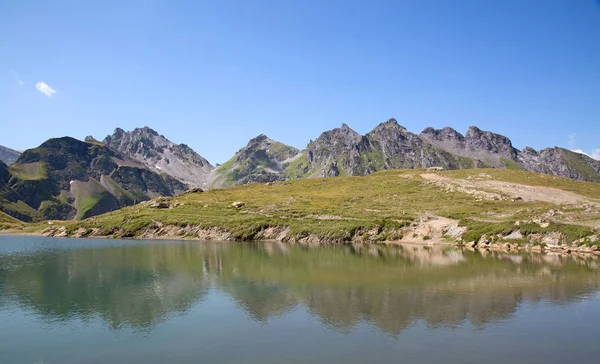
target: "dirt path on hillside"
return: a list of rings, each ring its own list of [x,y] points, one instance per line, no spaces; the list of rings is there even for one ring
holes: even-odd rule
[[[419,175],[424,179],[433,182],[441,187],[451,190],[475,195],[483,199],[504,199],[507,197],[513,199],[520,199],[524,201],[538,201],[556,204],[562,204],[595,203],[585,197],[575,193],[554,188],[538,186],[530,186],[521,184],[491,180],[485,180],[479,181],[460,179],[455,179],[433,173],[427,173]]]

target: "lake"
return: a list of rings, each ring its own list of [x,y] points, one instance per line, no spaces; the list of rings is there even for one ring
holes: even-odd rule
[[[598,259],[571,256],[483,253],[444,247],[329,246],[312,248],[271,243],[218,243],[68,239],[21,236],[0,236],[0,363],[363,363],[367,362],[410,363],[597,363],[600,359],[600,273]]]

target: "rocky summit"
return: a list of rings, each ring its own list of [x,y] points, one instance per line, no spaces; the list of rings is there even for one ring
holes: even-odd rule
[[[185,144],[175,144],[148,127],[137,128],[130,132],[117,128],[112,135],[107,136],[103,141],[108,147],[134,159],[145,165],[149,169],[159,173],[164,173],[194,187],[207,187],[210,175],[214,167],[206,160]]]
[[[4,162],[5,164],[9,165],[13,163],[17,160],[21,153],[21,152],[5,147],[0,145],[0,161]]]
[[[589,157],[556,147],[536,151],[528,147],[521,151],[516,149],[508,137],[471,126],[464,135],[449,126],[441,129],[426,128],[419,134],[412,133],[392,118],[378,125],[365,135],[361,135],[344,123],[338,128],[323,132],[316,140],[310,141],[303,151],[268,138],[264,133],[252,139],[229,160],[215,169],[210,163],[184,144],[175,144],[148,127],[134,129],[131,133],[118,128],[103,141],[107,146],[136,160],[155,172],[167,174],[193,187],[216,188],[258,182],[269,182],[317,177],[354,176],[364,176],[380,170],[439,167],[445,169],[495,168],[520,169],[588,181],[600,181],[600,162]],[[89,142],[98,142],[89,136]]]
[[[160,175],[148,169],[141,163],[97,142],[84,142],[68,137],[49,139],[37,148],[26,150],[10,167],[0,161],[0,210],[9,215],[23,221],[33,221],[45,219],[80,219],[115,210],[160,196],[171,196],[188,189],[186,185],[170,176]]]
[[[410,132],[394,119],[389,119],[362,136],[345,124],[338,128],[322,133],[315,141],[311,141],[305,150],[300,153],[295,164],[282,171],[282,178],[328,177],[349,175],[362,176],[381,170],[439,167],[445,169],[496,168],[511,169],[520,169],[586,181],[600,181],[600,162],[585,155],[576,153],[559,147],[544,149],[538,152],[529,147],[521,151],[514,148],[508,137],[471,126],[465,136],[450,127],[441,129],[427,128],[419,135]]]
[[[288,168],[301,156],[301,152],[295,148],[270,139],[266,135],[262,134],[250,140],[248,144],[237,152],[235,156],[222,165],[218,166],[212,175],[211,187],[221,187],[258,182],[267,182],[282,181],[291,178]]]

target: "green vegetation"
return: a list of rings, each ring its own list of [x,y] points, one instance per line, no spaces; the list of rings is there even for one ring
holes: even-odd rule
[[[310,169],[310,165],[306,157],[306,151],[300,155],[300,156],[293,160],[286,166],[286,170],[291,180],[301,179],[306,178],[309,176]]]
[[[93,179],[87,182],[83,182],[77,181],[72,184],[71,190],[75,197],[75,204],[78,212],[76,218],[77,219],[88,217],[90,211],[106,200],[111,198],[111,194],[97,181]]]
[[[580,177],[587,180],[596,181],[600,181],[600,177],[598,171],[596,171],[583,160],[585,156],[581,154],[572,152],[568,150],[562,149],[562,156],[565,160],[568,166],[574,169]]]
[[[508,158],[502,157],[500,157],[500,161],[504,166],[507,169],[520,170],[524,170],[524,167],[520,164],[515,161]]]
[[[484,234],[492,241],[498,240],[498,235],[506,235],[518,230],[524,235],[539,234],[546,234],[552,232],[557,232],[561,234],[565,241],[571,242],[594,234],[594,230],[588,227],[582,226],[557,223],[549,223],[547,227],[544,227],[539,224],[533,223],[524,223],[517,225],[512,221],[492,224],[485,222],[467,219],[461,220],[461,225],[467,226],[468,230],[463,237],[463,241],[478,241]]]
[[[0,203],[1,211],[9,215],[17,218],[22,221],[29,222],[41,221],[43,217],[40,212],[34,209],[22,201],[17,201],[15,202],[7,200],[2,197],[0,192]]]
[[[22,222],[8,215],[1,211],[0,212],[0,230],[16,227],[22,225]]]
[[[500,200],[481,200],[470,194],[459,192],[449,192],[421,177],[420,173],[430,173],[423,170],[396,170],[378,172],[366,177],[352,177],[320,178],[264,184],[254,184],[211,190],[201,193],[187,193],[174,198],[162,198],[158,201],[171,208],[153,208],[147,203],[129,207],[77,223],[67,223],[68,231],[72,232],[79,228],[98,229],[101,235],[136,237],[145,230],[165,225],[183,227],[215,228],[229,233],[237,240],[255,240],[267,228],[289,228],[288,237],[298,239],[312,236],[335,242],[355,240],[380,241],[401,239],[406,228],[418,223],[424,216],[439,216],[460,220],[460,224],[468,228],[463,241],[477,240],[482,235],[492,236],[499,234],[506,235],[517,229],[516,221],[524,222],[518,227],[523,234],[558,232],[569,242],[597,233],[593,228],[579,225],[573,217],[582,215],[585,206],[571,205],[564,207],[560,218],[550,222],[546,228],[530,221],[560,206],[547,202],[504,199]],[[515,182],[537,186],[549,186],[591,197],[599,197],[600,184],[582,182],[515,170],[477,170],[466,171],[444,171],[440,175],[453,178],[473,178],[483,173],[498,181]],[[590,218],[600,220],[600,210]],[[90,204],[98,200],[90,195],[87,200]],[[235,208],[232,204],[238,200],[243,206]],[[184,229],[182,234],[195,234]],[[434,237],[428,234],[426,240]]]
[[[12,175],[22,180],[41,180],[47,178],[47,172],[46,168],[43,163],[39,162],[34,163],[14,164],[9,166],[9,170]]]

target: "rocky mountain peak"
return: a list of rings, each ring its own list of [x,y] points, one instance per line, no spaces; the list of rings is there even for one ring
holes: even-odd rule
[[[379,134],[388,132],[405,134],[409,131],[404,127],[398,124],[397,120],[393,118],[388,120],[379,124],[370,132],[367,135]]]
[[[286,169],[291,161],[298,158],[302,152],[295,148],[269,138],[265,134],[261,134],[256,137],[251,139],[246,146],[240,149],[235,156],[215,169],[211,183],[211,187],[222,187],[257,182],[271,182],[285,180],[288,175]]]
[[[89,135],[87,136],[86,136],[84,140],[85,142],[94,143],[101,143],[93,137],[94,136]]]
[[[210,173],[214,167],[205,159],[199,155],[185,144],[175,144],[149,127],[146,126],[141,128],[137,128],[130,132],[126,132],[119,128],[115,129],[115,132],[104,139],[104,142],[107,146],[143,163],[150,169],[159,173],[164,173],[180,180],[192,186],[201,186],[206,187]]]
[[[21,154],[21,152],[5,147],[0,145],[0,160],[8,165],[9,165],[15,162]]]
[[[512,145],[510,139],[502,135],[482,130],[475,126],[470,126],[465,136],[465,145],[468,150],[475,152],[486,152],[506,157],[512,159],[516,159],[517,155],[516,149]]]
[[[442,142],[449,142],[449,141],[462,143],[464,141],[465,137],[460,133],[454,129],[450,127],[445,127],[442,129],[435,129],[431,127],[427,127],[421,132],[421,136],[434,140]]]
[[[533,156],[537,156],[538,154],[538,152],[534,149],[528,146],[523,149],[522,153],[525,154]]]
[[[141,128],[137,128],[133,130],[132,134],[134,134],[138,133],[144,135],[154,136],[158,136],[159,135],[158,132],[147,126],[145,126]]]
[[[60,219],[85,218],[110,211],[158,196],[170,196],[186,190],[187,186],[175,179],[165,175],[160,175],[149,170],[142,164],[102,144],[86,142],[69,137],[52,138],[33,149],[26,150],[10,168],[19,172],[12,176],[10,184],[4,187],[10,190],[10,202],[16,203],[20,200],[30,208],[26,210],[14,210],[12,207],[0,204],[0,209],[14,217],[28,221],[35,219]]]
[[[335,128],[331,130],[323,132],[315,142],[318,141],[328,143],[333,143],[340,144],[348,146],[360,141],[361,135],[349,127],[347,124],[343,123],[340,128]]]
[[[125,132],[123,129],[122,129],[118,127],[114,129],[113,136],[120,136],[126,133]]]
[[[254,144],[261,143],[264,141],[271,140],[265,134],[261,134],[253,138],[249,141],[248,145]]]

